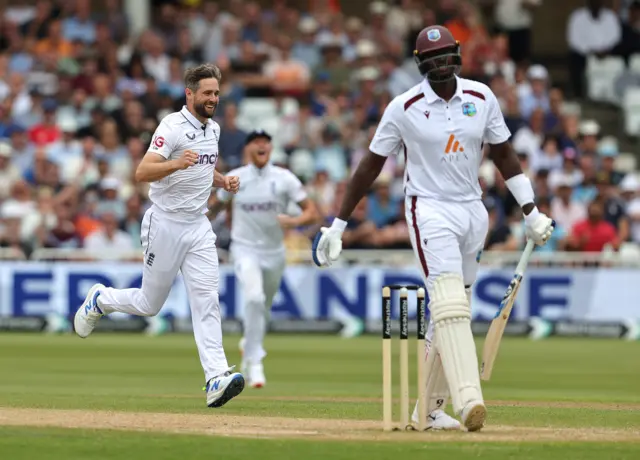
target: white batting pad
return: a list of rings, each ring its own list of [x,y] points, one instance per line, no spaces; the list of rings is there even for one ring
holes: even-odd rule
[[[441,275],[434,281],[430,298],[430,311],[435,323],[436,330],[435,339],[451,394],[454,411],[457,415],[469,401],[483,401],[481,390],[476,351],[471,328],[471,310],[462,277],[457,274],[446,273]]]
[[[431,413],[433,410],[446,408],[449,397],[449,390],[448,385],[435,340],[435,324],[432,317],[429,322],[424,349],[426,363],[425,370],[426,393],[428,401],[426,406],[427,414]]]
[[[437,346],[432,346],[430,352],[436,354],[433,366],[427,376],[427,394],[429,397],[427,409],[428,414],[437,409],[445,409],[449,395],[449,388],[448,384],[440,356],[438,352]]]

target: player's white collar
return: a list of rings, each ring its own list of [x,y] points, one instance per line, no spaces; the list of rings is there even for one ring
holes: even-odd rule
[[[435,93],[431,86],[426,78],[424,78],[422,83],[421,88],[425,96],[426,101],[428,104],[432,104],[437,101],[443,99]],[[456,83],[456,91],[452,99],[457,97],[461,98],[463,94],[462,89],[462,84],[459,77],[455,75]]]
[[[209,125],[211,120],[210,119],[204,124],[197,119],[188,109],[185,104],[180,112],[183,117],[196,129],[203,129],[203,126],[207,126]]]
[[[249,165],[250,170],[255,174],[259,176],[263,175],[267,173],[268,173],[271,168],[271,164],[269,161],[263,168],[259,168],[252,162],[250,162]]]

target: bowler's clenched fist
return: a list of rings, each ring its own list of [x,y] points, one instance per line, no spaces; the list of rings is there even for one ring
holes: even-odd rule
[[[224,190],[228,192],[234,193],[234,194],[238,192],[240,185],[240,180],[238,176],[225,176],[224,179]]]

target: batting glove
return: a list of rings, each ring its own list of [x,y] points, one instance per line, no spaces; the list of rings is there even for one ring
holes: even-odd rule
[[[524,216],[527,237],[533,240],[537,245],[542,246],[546,244],[552,233],[555,227],[555,221],[539,211],[537,208],[534,208],[530,214]]]
[[[315,236],[312,247],[312,258],[315,264],[320,267],[327,267],[337,260],[342,250],[342,235],[346,226],[346,222],[336,218],[330,227],[322,227],[319,233]]]

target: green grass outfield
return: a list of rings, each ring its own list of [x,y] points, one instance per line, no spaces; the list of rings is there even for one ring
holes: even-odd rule
[[[206,409],[202,374],[193,339],[190,335],[145,336],[96,334],[85,340],[70,335],[4,334],[0,336],[0,460],[34,459],[187,459],[209,456],[226,460],[251,458],[260,459],[390,459],[396,454],[407,458],[452,459],[474,457],[497,459],[604,459],[640,459],[640,343],[608,340],[557,339],[535,342],[525,339],[504,339],[492,380],[482,387],[490,413],[486,428],[481,433],[381,433],[381,346],[377,336],[345,340],[334,337],[281,335],[267,337],[267,387],[260,390],[248,389],[222,409]],[[238,337],[230,336],[224,338],[230,363],[239,365]],[[415,357],[411,355],[412,400],[415,394]],[[394,385],[398,383],[398,361],[394,362]],[[393,404],[397,419],[399,403]]]

